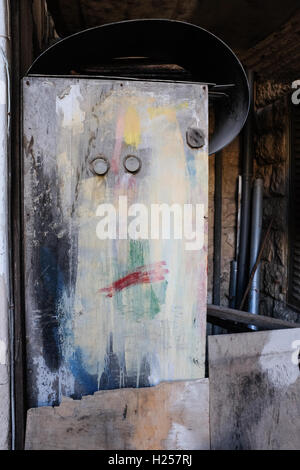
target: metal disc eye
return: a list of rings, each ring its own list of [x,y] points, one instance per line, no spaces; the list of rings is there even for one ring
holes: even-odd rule
[[[139,171],[142,165],[141,160],[137,157],[132,155],[128,155],[124,160],[124,166],[127,171],[131,173],[135,173]]]
[[[96,157],[91,163],[92,171],[96,174],[100,176],[102,176],[106,174],[108,172],[109,168],[109,163],[105,157]]]
[[[189,127],[187,130],[186,134],[186,138],[188,145],[192,148],[202,148],[205,144],[205,134],[201,129],[193,127]]]

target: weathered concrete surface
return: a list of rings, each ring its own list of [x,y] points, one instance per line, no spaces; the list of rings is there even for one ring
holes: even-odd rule
[[[209,397],[208,378],[199,380],[168,383],[162,383],[155,387],[136,389],[125,389],[96,392],[93,396],[86,396],[77,401],[66,397],[59,407],[45,407],[30,409],[27,416],[26,450],[53,450],[57,449],[68,450],[115,450],[182,449],[209,449]]]
[[[210,410],[211,444],[212,449],[291,450],[300,448],[300,379],[298,358],[300,343],[300,329],[258,332],[216,336],[209,337]]]

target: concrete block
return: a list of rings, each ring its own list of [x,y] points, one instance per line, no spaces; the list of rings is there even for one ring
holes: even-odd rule
[[[300,379],[299,366],[300,328],[293,329],[224,335],[209,337],[210,414],[211,442],[211,449],[300,450]]]
[[[122,389],[97,392],[93,395],[84,397],[80,400],[65,398],[59,407],[42,407],[29,410],[27,415],[26,450],[120,450],[177,449],[206,450],[210,448],[209,437],[209,397],[208,378],[199,380],[162,383],[155,387],[135,389]]]

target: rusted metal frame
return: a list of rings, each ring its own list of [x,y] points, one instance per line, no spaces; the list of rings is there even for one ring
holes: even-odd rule
[[[27,52],[20,54],[22,32],[28,25],[25,20],[23,28],[20,20],[22,16],[26,12],[28,5],[17,0],[12,0],[11,5],[12,47],[12,120],[11,175],[11,214],[12,236],[12,258],[14,305],[14,385],[15,392],[14,396],[15,404],[15,438],[14,446],[16,450],[22,450],[24,446],[25,434],[26,407],[25,402],[25,387],[26,387],[24,370],[25,366],[25,343],[23,287],[22,252],[21,191],[21,166],[20,133],[21,100],[20,79],[22,72],[22,66],[26,60],[27,54],[30,54],[27,43],[23,37],[22,44],[22,51],[24,48]]]

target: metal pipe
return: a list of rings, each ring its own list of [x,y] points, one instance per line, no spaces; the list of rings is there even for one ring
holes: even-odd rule
[[[242,202],[240,235],[238,265],[238,272],[237,295],[236,304],[239,305],[244,294],[248,276],[248,271],[247,267],[248,255],[250,220],[251,194],[251,189],[253,173],[253,118],[254,108],[253,99],[254,75],[252,71],[248,72],[248,77],[250,92],[250,110],[247,122],[243,134],[243,163],[242,186]]]
[[[263,194],[263,180],[259,178],[255,180],[254,184],[253,195],[252,214],[251,235],[250,258],[250,275],[257,260],[261,242],[262,222]],[[251,285],[249,294],[248,311],[254,314],[258,314],[259,312],[260,274],[260,263],[255,272]]]
[[[238,182],[237,199],[237,210],[236,227],[237,225],[236,232],[236,244],[235,259],[231,261],[230,272],[229,295],[229,307],[233,309],[236,308],[237,283],[238,275],[238,265],[237,261],[239,254],[240,229],[241,209],[242,182],[242,177],[240,174],[237,181]]]
[[[222,236],[222,159],[222,152],[218,152],[215,156],[215,178],[214,201],[214,246],[213,269],[213,303],[216,305],[220,305],[221,299],[221,266]],[[213,335],[222,333],[220,327],[213,325],[212,328],[212,333]]]
[[[238,260],[239,254],[240,233],[241,219],[241,208],[242,188],[242,177],[240,174],[238,177],[238,183],[237,202],[237,217],[236,222],[237,226],[236,233],[236,248],[235,259]]]
[[[236,294],[237,274],[237,261],[232,259],[231,263],[230,272],[230,276],[229,295],[229,307],[234,309],[236,305],[235,306]]]
[[[13,336],[10,334],[13,319],[11,309],[12,305],[11,278],[10,272],[11,268],[10,258],[11,254],[10,245],[10,207],[9,200],[10,182],[9,165],[10,143],[10,22],[9,18],[10,10],[10,6],[8,0],[0,0],[0,115],[0,385],[1,389],[0,416],[0,449],[9,449],[11,446],[9,437],[11,433],[11,426],[14,422],[14,417],[11,413],[11,405],[13,401],[13,383],[12,378],[13,371],[11,366],[13,358],[11,353]]]
[[[215,155],[215,179],[214,202],[214,246],[213,269],[213,301],[214,305],[220,305],[221,272],[221,260],[222,238],[222,152],[220,152]]]

